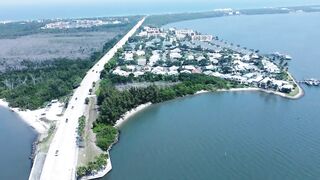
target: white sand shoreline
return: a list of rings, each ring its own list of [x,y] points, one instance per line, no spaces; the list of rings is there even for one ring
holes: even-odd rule
[[[292,99],[297,99],[301,98],[304,94],[304,93],[303,89],[299,86],[297,86],[299,90],[299,92],[298,94],[294,96],[290,96],[284,93],[274,91],[270,90],[263,89],[259,88],[247,87],[249,88],[238,88],[224,89],[220,89],[216,91],[210,91],[202,90],[195,93],[195,95],[206,93],[213,92],[232,92],[249,91],[257,91],[266,93],[271,94],[277,95],[285,98]]]
[[[142,104],[135,108],[131,110],[126,112],[123,116],[123,117],[116,121],[115,125],[114,126],[114,127],[119,128],[131,117],[137,113],[143,110],[148,107],[153,103],[150,102],[148,103]]]
[[[48,123],[46,123],[40,120],[39,119],[44,111],[44,109],[40,109],[32,111],[28,110],[23,111],[18,108],[11,108],[9,107],[9,103],[2,99],[0,99],[0,106],[1,106],[10,110],[14,113],[15,113],[26,123],[33,128],[36,132],[40,134],[44,133],[48,130],[49,126]],[[297,99],[301,98],[304,94],[304,92],[302,88],[297,84],[296,84],[299,90],[298,94],[294,96],[289,96],[286,94],[280,92],[276,92],[271,90],[267,90],[259,88],[242,88],[220,89],[216,91],[218,92],[226,92],[247,91],[258,91],[270,94],[273,94],[278,95],[285,98],[293,99]],[[123,115],[123,117],[116,121],[116,123],[113,127],[119,128],[131,117],[137,113],[143,110],[151,105],[152,103],[148,102],[150,103],[143,104],[127,112]],[[202,90],[197,92],[193,95],[196,95],[211,92],[211,91]]]
[[[45,133],[48,130],[49,126],[48,124],[44,122],[39,120],[39,119],[41,115],[43,111],[44,113],[44,109],[40,109],[32,111],[29,110],[23,111],[18,108],[13,108],[9,107],[9,103],[2,99],[0,99],[0,106],[1,106],[17,114],[25,123],[31,127],[39,134]]]
[[[28,125],[34,129],[38,134],[43,134],[47,132],[50,127],[50,123],[41,120],[41,118],[45,118],[44,117],[50,121],[56,120],[60,120],[57,116],[57,114],[61,113],[63,108],[59,107],[61,103],[53,105],[51,105],[55,107],[48,108],[44,108],[35,110],[22,110],[18,108],[12,108],[10,107],[8,101],[7,103],[4,99],[0,99],[0,106],[3,107],[16,114]]]

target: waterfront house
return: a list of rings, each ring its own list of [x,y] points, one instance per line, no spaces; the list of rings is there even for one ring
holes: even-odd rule
[[[209,42],[213,40],[213,36],[211,35],[194,35],[190,38],[192,38],[192,41],[196,41]]]
[[[142,57],[141,57],[137,60],[137,64],[140,66],[145,66],[147,61],[146,58]]]
[[[129,52],[125,52],[124,57],[125,60],[128,61],[134,60],[133,56],[134,58],[134,55],[132,51]]]

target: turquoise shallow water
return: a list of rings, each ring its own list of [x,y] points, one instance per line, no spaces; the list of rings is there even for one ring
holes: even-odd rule
[[[320,111],[320,89],[304,87],[306,94],[301,100],[290,100],[273,95],[256,92],[237,92],[211,93],[183,98],[160,104],[154,105],[133,117],[121,130],[120,142],[111,150],[113,170],[103,180],[129,180],[196,179],[200,180],[215,179],[291,179],[320,179]],[[320,26],[319,20],[320,14],[292,14],[284,15],[242,16],[196,20],[177,23],[168,26],[193,28],[205,33],[216,34],[225,39],[252,48],[258,48],[263,52],[279,51],[288,53],[295,58],[290,63],[290,68],[296,78],[301,79],[307,77],[320,77],[320,55],[318,49],[320,38],[318,30]]]

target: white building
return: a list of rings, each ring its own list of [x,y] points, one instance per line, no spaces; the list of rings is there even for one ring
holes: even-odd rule
[[[151,72],[151,73],[161,75],[165,75],[166,73],[165,69],[163,68],[165,67],[156,66],[158,67],[153,68]]]
[[[180,73],[177,71],[171,71],[171,69],[168,73],[168,75],[178,75]]]
[[[180,68],[177,66],[172,66],[168,68],[170,72],[171,71],[176,71]]]
[[[222,57],[223,56],[219,53],[208,53],[208,56],[214,58],[214,59],[218,59]]]
[[[123,76],[128,77],[130,73],[122,70],[119,68],[115,69],[112,73],[120,76]]]
[[[181,67],[185,70],[187,70],[191,71],[196,69],[195,66],[191,65],[186,65]]]
[[[139,51],[136,51],[136,55],[139,56],[144,56],[145,55],[145,51],[141,50],[137,50]]]
[[[145,66],[147,61],[145,58],[139,58],[137,61],[138,65],[141,66]]]
[[[169,55],[171,59],[178,59],[182,58],[182,55],[179,53],[175,52],[171,52],[170,55]]]
[[[144,75],[144,72],[138,71],[137,71],[133,73],[134,75],[134,77],[138,77],[139,76]]]
[[[262,62],[263,65],[265,70],[268,72],[273,73],[280,73],[280,69],[273,63],[267,60],[263,59]]]
[[[151,66],[153,66],[156,62],[160,60],[160,54],[155,51],[153,51],[153,55],[150,57],[148,65],[149,64]]]
[[[133,52],[125,52],[124,57],[125,60],[128,61],[134,60],[133,56],[134,58],[134,56]]]
[[[213,36],[211,35],[193,35],[192,37],[192,41],[198,41],[209,42],[213,40]]]
[[[196,58],[191,54],[189,54],[186,59],[189,60],[194,60]]]
[[[195,34],[195,32],[193,30],[189,29],[178,29],[180,30],[176,30],[175,33],[177,36],[184,36],[188,35],[191,36]]]

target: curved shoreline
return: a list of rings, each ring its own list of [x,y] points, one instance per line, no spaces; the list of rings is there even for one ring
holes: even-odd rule
[[[250,91],[257,91],[275,95],[290,99],[297,99],[301,98],[304,94],[304,93],[301,87],[297,84],[296,84],[300,92],[296,95],[291,97],[283,93],[273,91],[269,90],[265,90],[260,88],[240,88],[222,89],[215,91],[210,91],[202,90],[197,92],[192,95],[193,96],[205,93],[224,92],[229,92]],[[123,116],[123,117],[116,121],[116,123],[114,126],[115,128],[120,129],[123,124],[128,121],[131,117],[140,112],[151,106],[152,105],[151,101],[150,103],[142,104],[131,110],[126,112]],[[118,143],[120,134],[119,132],[117,136],[113,143],[109,148],[107,152],[109,156],[107,160],[108,162],[107,166],[103,169],[97,173],[97,176],[87,176],[88,179],[95,179],[103,177],[107,175],[112,169],[112,165],[111,160],[110,151],[115,144]]]
[[[237,88],[225,89],[217,90],[217,92],[231,92],[248,91],[256,91],[265,93],[270,94],[276,95],[280,96],[284,98],[291,99],[293,100],[298,99],[304,96],[304,92],[302,88],[299,85],[297,86],[299,91],[297,95],[291,96],[289,95],[284,93],[278,92],[272,90],[268,90],[259,88]],[[209,90],[208,92],[210,92]]]
[[[39,118],[44,109],[40,109],[33,111],[28,110],[26,111],[22,111],[17,108],[10,108],[9,103],[2,99],[0,99],[0,106],[8,109],[15,113],[27,124],[35,130],[38,134],[42,134],[46,132],[48,128],[48,124],[44,123],[44,122],[39,120]],[[303,89],[296,82],[292,77],[290,73],[289,75],[293,80],[297,87],[299,91],[295,96],[289,96],[283,93],[270,90],[267,90],[259,88],[237,88],[225,89],[221,89],[214,91],[208,91],[204,90],[196,92],[196,93],[192,95],[204,94],[202,93],[227,92],[252,91],[257,91],[275,95],[290,99],[297,99],[301,98],[304,94]],[[142,104],[133,109],[130,110],[123,114],[123,117],[116,121],[114,127],[118,129],[133,116],[139,112],[140,112],[151,106],[153,104],[150,102],[148,103]],[[115,145],[118,141],[120,134],[118,134],[114,142],[109,148],[107,152],[108,156],[107,162],[108,162],[105,168],[95,174],[96,175],[87,176],[84,178],[91,179],[95,179],[103,177],[109,173],[112,169],[112,165],[111,160],[110,151],[113,145]]]
[[[23,111],[18,108],[11,108],[9,105],[9,103],[2,99],[0,99],[0,106],[9,110],[18,115],[23,122],[24,122],[29,126],[33,128],[37,133],[38,134],[42,134],[46,132],[48,130],[49,126],[48,124],[40,120],[41,114],[46,110],[42,109],[34,110],[35,111],[27,110]]]
[[[112,165],[111,160],[110,151],[115,144],[118,143],[120,134],[120,132],[118,132],[114,141],[109,147],[107,151],[105,152],[108,154],[107,165],[101,170],[96,173],[97,174],[82,177],[81,180],[90,179],[96,179],[101,178],[107,175],[112,169]],[[129,120],[132,116],[152,105],[152,103],[150,102],[148,103],[142,104],[133,109],[130,110],[126,112],[123,116],[123,117],[116,121],[114,127],[119,130],[123,124]]]
[[[150,102],[148,103],[142,104],[133,109],[130,109],[132,110],[126,112],[123,116],[123,117],[116,121],[115,125],[113,126],[118,129],[119,129],[124,123],[128,121],[128,119],[135,115],[137,113],[143,110],[153,104]]]
[[[44,109],[40,109],[32,111],[29,110],[23,111],[18,108],[13,108],[9,107],[9,103],[4,100],[5,99],[0,99],[0,106],[5,108],[17,114],[25,123],[31,127],[39,134],[46,132],[49,127],[47,123],[44,122],[39,120],[39,119],[41,115],[44,111]],[[290,73],[289,75],[297,86],[299,93],[294,96],[290,96],[284,93],[258,88],[248,87],[250,88],[242,88],[220,89],[216,91],[218,92],[226,92],[247,91],[258,91],[270,94],[278,95],[279,96],[290,99],[298,99],[304,96],[304,90],[298,85]],[[123,117],[116,121],[114,127],[119,128],[124,124],[127,120],[138,112],[143,110],[151,105],[152,103],[148,103],[140,105],[133,109],[132,109],[124,114]],[[214,91],[207,91],[203,90],[195,93],[194,95],[210,92],[216,92]]]

